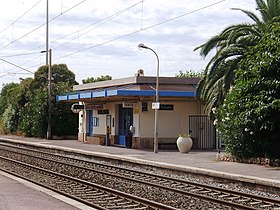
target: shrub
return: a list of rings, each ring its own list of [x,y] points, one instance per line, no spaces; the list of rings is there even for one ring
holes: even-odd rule
[[[218,130],[222,133],[222,137],[226,144],[228,152],[239,158],[247,157],[257,157],[280,158],[280,67],[280,21],[276,21],[269,26],[269,31],[256,46],[252,47],[250,51],[246,54],[246,58],[241,62],[241,66],[236,72],[236,78],[235,83],[231,90],[227,95],[224,104],[219,108],[217,117],[218,121]]]

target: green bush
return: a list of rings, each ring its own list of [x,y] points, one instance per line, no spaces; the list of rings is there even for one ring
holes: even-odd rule
[[[269,32],[261,40],[258,45],[254,47],[246,54],[246,58],[242,62],[240,67],[236,72],[236,78],[235,83],[231,90],[227,95],[224,104],[218,110],[217,118],[218,122],[218,128],[226,145],[229,152],[238,158],[259,157],[280,158],[280,69],[280,25],[279,20],[275,20],[269,27]]]
[[[0,98],[0,118],[2,121],[2,126],[4,130],[10,133],[20,133],[26,136],[42,137],[46,136],[48,117],[47,94],[48,80],[46,79],[48,75],[48,66],[41,66],[35,73],[34,79],[32,78],[27,78],[23,80],[18,84],[11,83],[6,85],[1,89]],[[73,85],[76,84],[74,73],[70,71],[65,64],[56,65],[55,63],[52,67],[52,90],[51,94],[52,96],[51,100],[52,106],[52,127],[53,135],[72,135],[74,131],[77,135],[78,120],[77,116],[70,112],[70,107],[56,102],[55,100],[55,96],[66,92],[71,91]]]

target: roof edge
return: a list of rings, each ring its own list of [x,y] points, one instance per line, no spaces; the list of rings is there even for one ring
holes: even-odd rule
[[[122,85],[135,84],[137,80],[137,77],[135,76],[131,77],[116,79],[111,80],[96,82],[92,83],[88,83],[79,85],[74,85],[73,87],[73,91],[87,90],[100,88],[104,88],[109,87]]]
[[[122,86],[132,84],[155,84],[156,82],[156,77],[146,76],[132,76],[134,77],[130,77],[103,81],[78,85],[73,86],[73,91],[92,90],[100,88],[104,88],[118,86]],[[162,84],[166,84],[187,85],[197,85],[200,79],[201,78],[190,78],[170,77],[159,77],[159,83]]]

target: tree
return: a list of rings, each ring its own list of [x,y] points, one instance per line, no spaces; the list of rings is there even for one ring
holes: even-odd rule
[[[222,133],[222,137],[226,144],[227,150],[237,158],[259,157],[263,157],[279,159],[280,157],[280,69],[280,19],[278,16],[273,23],[267,25],[267,32],[256,46],[250,47],[245,55],[236,72],[235,84],[231,90],[227,95],[224,104],[218,110],[217,123],[219,131]]]
[[[182,78],[186,77],[197,78],[201,78],[203,76],[203,72],[202,71],[200,72],[195,72],[192,70],[186,70],[184,73],[181,69],[178,74],[175,75],[175,77]]]
[[[0,97],[0,124],[1,122],[0,128],[2,133],[5,133],[10,130],[17,131],[12,129],[18,124],[18,107],[15,99],[16,99],[19,93],[20,93],[20,89],[19,84],[14,83],[10,83],[5,85],[4,85],[1,90]]]
[[[9,84],[3,87],[0,96],[0,105],[10,101],[11,103],[2,107],[1,108],[4,114],[2,116],[2,120],[5,127],[8,132],[21,132],[28,136],[44,137],[46,135],[48,111],[47,102],[48,78],[47,80],[48,70],[48,66],[41,66],[35,73],[34,78],[28,78],[23,80],[18,84]],[[51,95],[53,96],[51,100],[52,106],[52,131],[53,135],[71,135],[77,133],[78,116],[72,113],[70,104],[57,102],[55,100],[55,96],[72,90],[73,85],[78,84],[75,80],[75,74],[64,64],[55,65],[52,66],[52,90]]]
[[[52,134],[57,136],[64,135],[76,135],[77,133],[78,116],[71,112],[71,104],[67,103],[55,102],[55,96],[72,90],[73,85],[79,84],[75,80],[75,74],[69,70],[66,64],[53,64],[52,67],[52,82],[51,95],[53,96],[51,100],[52,106],[52,122],[51,120],[52,128]],[[34,81],[34,90],[36,86],[40,91],[36,91],[34,94],[33,108],[36,109],[37,113],[42,113],[37,115],[36,116],[36,120],[33,122],[37,124],[33,128],[33,135],[45,136],[47,128],[47,90],[47,84],[48,66],[41,66],[35,74]],[[44,117],[42,120],[42,115]],[[35,128],[39,128],[36,130]]]
[[[101,75],[101,76],[96,78],[90,77],[86,78],[88,79],[83,79],[82,82],[84,84],[88,83],[92,83],[102,81],[112,80],[112,77],[108,75],[105,76]]]
[[[13,83],[9,83],[7,84],[6,84],[2,87],[0,95],[0,117],[4,112],[5,110],[9,105],[10,104],[14,102],[13,96],[14,97],[18,94],[18,90],[19,84]]]
[[[273,18],[280,15],[280,0],[256,0],[257,10],[260,13],[261,19],[254,13],[246,10],[236,9],[246,14],[254,22],[251,24],[246,23],[229,26],[218,35],[211,38],[204,44],[196,48],[195,50],[201,49],[200,54],[205,57],[213,50],[217,51],[207,65],[202,79],[198,85],[197,91],[197,95],[207,102],[205,109],[209,114],[213,107],[217,107],[222,104],[226,95],[233,84],[235,75],[235,72],[239,67],[240,62],[244,59],[244,55],[251,46],[255,46],[266,32],[267,30],[267,25]]]

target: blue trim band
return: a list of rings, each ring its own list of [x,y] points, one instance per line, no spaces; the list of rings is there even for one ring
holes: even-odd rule
[[[68,100],[86,99],[85,98],[89,99],[101,97],[120,96],[154,96],[156,92],[155,90],[106,90],[104,91],[100,91],[80,92],[75,94],[71,93],[69,93],[65,95],[57,96],[57,101]],[[170,97],[194,97],[196,96],[195,91],[159,91],[159,96]]]

